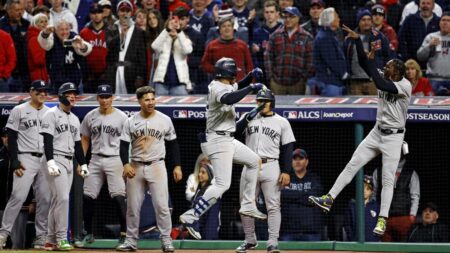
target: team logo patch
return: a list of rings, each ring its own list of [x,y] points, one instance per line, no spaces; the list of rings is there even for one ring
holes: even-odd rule
[[[186,110],[174,110],[173,113],[173,117],[176,118],[188,118],[188,111]]]
[[[283,113],[283,117],[290,119],[297,119],[298,115],[298,112],[296,111],[284,111]]]

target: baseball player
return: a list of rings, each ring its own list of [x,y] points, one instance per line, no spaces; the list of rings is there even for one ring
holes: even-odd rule
[[[10,234],[13,226],[21,208],[28,195],[30,190],[30,186],[33,186],[35,196],[37,203],[36,219],[35,223],[36,233],[36,239],[34,243],[35,248],[44,248],[47,232],[47,219],[50,202],[50,197],[47,179],[45,172],[45,163],[43,143],[43,138],[39,134],[44,113],[49,109],[44,104],[47,98],[47,87],[44,81],[39,80],[32,83],[29,91],[30,101],[16,106],[12,110],[6,125],[8,136],[8,145],[11,162],[10,167],[14,170],[13,189],[4,212],[0,232],[0,250],[4,247],[7,238]]]
[[[209,93],[207,99],[207,111],[206,134],[199,135],[201,142],[201,148],[203,153],[208,156],[214,170],[215,182],[205,192],[203,196],[199,198],[193,203],[193,207],[180,216],[180,221],[186,228],[193,238],[197,239],[201,239],[201,235],[196,229],[196,224],[201,216],[221,197],[223,193],[229,189],[231,183],[232,167],[233,162],[245,165],[245,172],[243,178],[245,186],[242,191],[240,214],[266,220],[267,216],[256,208],[255,193],[257,179],[261,166],[261,160],[256,153],[234,138],[234,134],[236,127],[236,115],[234,105],[252,91],[257,91],[263,88],[264,84],[258,83],[250,84],[253,78],[262,78],[262,71],[258,68],[253,70],[242,80],[236,84],[236,74],[238,69],[233,59],[224,57],[218,60],[215,65],[215,79],[208,86]],[[247,86],[238,90],[238,85]]]
[[[170,235],[172,227],[171,216],[168,203],[169,199],[168,185],[168,181],[164,159],[166,154],[165,142],[172,155],[173,163],[175,166],[173,172],[175,182],[181,181],[182,177],[179,148],[173,123],[169,117],[155,109],[156,102],[155,91],[151,86],[144,86],[136,90],[137,98],[141,108],[140,112],[131,117],[125,121],[121,137],[120,150],[120,156],[124,170],[124,174],[127,178],[127,229],[125,242],[116,248],[119,251],[137,251],[137,241],[139,237],[139,227],[141,206],[144,200],[144,194],[147,187],[151,195],[157,221],[157,225],[161,235],[161,246],[163,252],[175,252]],[[129,160],[129,148],[131,142],[131,163]]]
[[[43,136],[44,140],[44,149],[47,162],[48,176],[48,180],[51,196],[51,201],[48,219],[48,234],[46,246],[47,249],[54,249],[62,251],[70,251],[72,248],[67,239],[69,204],[69,195],[73,179],[73,158],[75,157],[81,166],[81,170],[80,174],[84,177],[89,175],[88,169],[83,152],[80,136],[80,124],[79,119],[70,111],[76,104],[77,86],[73,83],[69,82],[61,85],[58,91],[59,105],[48,110],[44,115],[40,132]]]
[[[404,77],[405,73],[405,67],[403,61],[396,59],[391,60],[384,66],[384,73],[378,70],[375,66],[373,59],[375,53],[376,47],[372,47],[370,53],[366,55],[359,35],[344,25],[342,29],[347,32],[350,39],[356,40],[356,48],[359,62],[361,66],[374,81],[378,90],[378,97],[379,99],[375,126],[364,140],[360,143],[349,162],[339,176],[329,193],[321,197],[309,196],[310,202],[328,212],[334,200],[347,184],[349,184],[360,168],[381,153],[382,155],[382,181],[381,206],[379,215],[376,226],[372,232],[380,236],[383,235],[386,229],[386,223],[393,194],[393,189],[395,174],[400,157],[400,152],[404,137],[406,118],[412,90],[412,84]]]
[[[124,242],[126,231],[126,223],[125,182],[122,176],[123,172],[123,167],[119,156],[120,138],[124,123],[128,118],[126,114],[120,110],[112,106],[113,97],[112,94],[112,87],[109,85],[99,85],[97,92],[97,100],[99,107],[89,112],[85,117],[81,125],[81,141],[85,155],[91,143],[92,156],[89,165],[90,176],[84,180],[83,214],[84,222],[84,228],[87,233],[83,240],[74,242],[76,247],[82,247],[87,243],[92,243],[94,239],[92,232],[92,219],[95,209],[95,200],[98,196],[106,177],[109,192],[119,211],[120,228],[121,236],[120,234],[119,244]]]
[[[262,158],[262,169],[257,178],[256,197],[262,190],[265,200],[265,202],[268,213],[268,232],[269,236],[267,246],[267,252],[273,253],[278,252],[278,240],[281,221],[280,202],[280,189],[290,183],[290,172],[292,168],[292,152],[295,141],[295,138],[291,127],[288,120],[273,112],[275,104],[275,97],[271,90],[267,89],[261,89],[256,96],[257,107],[241,118],[237,124],[237,133],[243,132],[246,138],[246,145]],[[244,253],[249,249],[254,249],[257,245],[257,240],[255,232],[255,222],[253,217],[241,215],[245,236],[245,241],[236,250],[237,253]],[[243,170],[241,178],[240,190],[242,195],[245,185],[245,177],[246,169]],[[282,165],[280,170],[279,158]]]

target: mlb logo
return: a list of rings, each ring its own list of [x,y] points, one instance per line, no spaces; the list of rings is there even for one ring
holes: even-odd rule
[[[188,118],[188,114],[187,110],[174,110],[173,114],[174,118]]]
[[[284,111],[283,114],[284,117],[290,119],[297,119],[298,114],[297,111]]]

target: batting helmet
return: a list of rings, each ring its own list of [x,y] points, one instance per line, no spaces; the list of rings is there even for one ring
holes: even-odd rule
[[[71,104],[70,103],[65,96],[65,93],[72,91],[76,92],[78,95],[78,90],[76,85],[75,84],[71,82],[67,82],[67,83],[62,84],[58,90],[58,94],[59,100],[60,102],[67,106]]]
[[[235,60],[231,58],[222,57],[222,58],[218,60],[215,64],[214,69],[214,76],[215,78],[219,78],[234,79],[236,76],[238,71],[240,71],[240,70],[237,66]]]
[[[256,96],[256,100],[266,100],[271,102],[271,107],[274,108],[275,106],[275,96],[273,92],[269,89],[263,89],[259,90]]]

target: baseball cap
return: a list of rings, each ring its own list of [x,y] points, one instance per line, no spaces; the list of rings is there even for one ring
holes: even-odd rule
[[[92,13],[101,13],[103,12],[103,8],[100,4],[96,3],[94,3],[90,5],[90,9],[89,12]]]
[[[376,4],[372,6],[371,11],[372,15],[373,15],[377,14],[382,15],[384,16],[385,14],[385,10],[383,6],[379,4]]]
[[[319,5],[321,7],[325,7],[325,3],[321,0],[311,0],[310,5],[310,6]]]
[[[178,17],[180,18],[184,17],[188,17],[190,16],[189,11],[189,10],[183,7],[179,7],[174,11],[173,15]]]
[[[31,83],[30,89],[37,90],[47,90],[50,88],[46,85],[45,81],[41,80],[36,80]]]
[[[97,3],[103,7],[107,6],[111,7],[111,2],[108,0],[101,0]]]
[[[295,149],[292,154],[292,157],[295,158],[296,156],[300,156],[299,157],[308,159],[308,157],[306,151],[303,149],[297,148],[299,149]]]
[[[369,184],[373,189],[373,177],[369,175],[364,175],[364,183],[365,183]]]
[[[283,13],[288,13],[295,16],[300,17],[301,17],[301,15],[297,7],[293,7],[292,6],[284,8]]]
[[[427,202],[423,207],[423,211],[424,210],[428,208],[432,210],[433,211],[439,212],[438,211],[438,207],[435,203],[431,202]]]
[[[97,95],[102,96],[100,95],[108,96],[112,96],[113,92],[112,94],[112,87],[109,85],[99,85],[97,89]]]
[[[117,11],[126,9],[132,11],[133,11],[133,6],[130,1],[126,0],[122,0],[118,3],[117,7]]]

